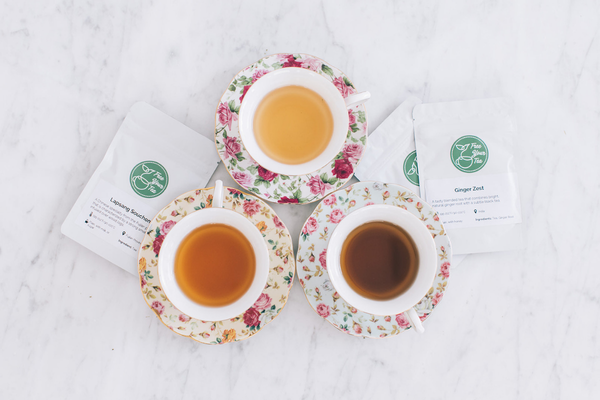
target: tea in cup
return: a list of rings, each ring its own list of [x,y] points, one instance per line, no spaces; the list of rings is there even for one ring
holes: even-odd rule
[[[245,95],[240,108],[239,129],[241,139],[252,158],[264,168],[277,173],[287,175],[301,175],[313,172],[321,168],[331,161],[341,150],[347,135],[349,123],[348,108],[364,102],[370,97],[369,92],[361,92],[344,98],[333,83],[316,72],[302,68],[290,67],[273,71],[263,76],[253,84]]]
[[[341,297],[358,310],[377,315],[393,315],[405,313],[415,330],[423,332],[422,324],[414,308],[428,292],[432,286],[437,267],[437,255],[434,241],[430,232],[418,218],[409,212],[399,207],[387,205],[371,205],[360,209],[346,216],[334,230],[327,251],[328,272],[333,285]]]
[[[212,207],[197,211],[187,216],[173,226],[163,242],[159,256],[158,274],[160,282],[165,294],[175,307],[189,316],[206,321],[218,321],[233,318],[250,308],[259,297],[267,281],[269,264],[269,254],[262,234],[249,220],[234,211],[222,208],[224,192],[222,182],[217,180],[214,191]]]

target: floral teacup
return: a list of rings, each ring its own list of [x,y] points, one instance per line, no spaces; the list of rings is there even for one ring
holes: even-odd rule
[[[284,175],[301,175],[310,173],[318,170],[334,159],[341,149],[348,133],[349,119],[349,108],[365,102],[371,97],[369,92],[364,92],[348,95],[345,99],[334,83],[316,72],[303,68],[289,67],[270,72],[256,81],[244,96],[240,109],[239,126],[240,137],[247,151],[258,164],[268,170]],[[254,133],[254,116],[261,101],[272,91],[290,85],[300,86],[310,89],[322,97],[332,114],[333,118],[333,131],[331,139],[324,151],[311,160],[300,164],[286,164],[275,160],[266,155],[257,142]]]
[[[369,205],[346,216],[333,231],[327,250],[327,260],[329,276],[334,287],[342,298],[357,309],[375,315],[395,315],[404,313],[408,320],[417,332],[424,332],[423,327],[414,306],[418,304],[431,288],[437,271],[437,253],[433,237],[422,221],[408,211],[396,206],[386,205]],[[387,300],[375,300],[367,298],[354,291],[347,282],[342,272],[341,260],[341,251],[345,240],[351,232],[360,226],[372,221],[386,221],[402,228],[412,238],[419,256],[418,267],[416,277],[412,284],[405,292],[394,298]]]
[[[234,211],[222,208],[224,192],[222,181],[218,180],[215,186],[212,208],[207,208],[190,214],[173,226],[164,240],[159,253],[158,272],[160,282],[166,296],[177,309],[191,317],[205,321],[221,321],[235,317],[243,313],[255,303],[261,294],[267,281],[269,269],[269,254],[263,236],[257,227],[242,215]],[[177,282],[175,276],[175,259],[178,248],[184,238],[196,228],[210,223],[217,223],[229,225],[240,231],[248,240],[253,248],[256,259],[256,268],[253,280],[247,291],[236,301],[231,304],[220,307],[214,307],[204,306],[193,301],[184,294]]]

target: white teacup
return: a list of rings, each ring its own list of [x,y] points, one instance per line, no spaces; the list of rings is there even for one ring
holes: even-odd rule
[[[191,317],[207,321],[218,321],[232,318],[238,316],[252,306],[259,297],[268,279],[269,259],[268,250],[261,233],[250,221],[234,211],[222,208],[224,193],[222,181],[218,180],[215,185],[212,207],[195,212],[185,217],[174,226],[165,238],[160,251],[158,269],[159,279],[165,294],[176,308]],[[194,230],[201,226],[213,223],[226,224],[239,230],[249,241],[254,251],[256,259],[256,266],[255,275],[250,287],[243,296],[233,303],[222,307],[212,307],[200,305],[187,297],[180,288],[176,280],[174,270],[176,253],[183,239]]]
[[[302,68],[290,67],[273,71],[263,76],[253,84],[245,95],[240,109],[239,124],[240,137],[245,147],[254,160],[263,167],[271,171],[285,175],[301,175],[313,172],[321,168],[331,161],[341,151],[347,135],[349,123],[348,108],[364,102],[370,98],[370,92],[363,92],[350,95],[344,98],[333,83],[316,72]],[[259,105],[266,95],[274,90],[290,85],[301,86],[312,90],[323,98],[331,111],[334,125],[331,139],[324,151],[315,158],[302,164],[285,164],[272,159],[264,153],[256,141],[254,133],[254,116]]]
[[[327,251],[327,260],[328,272],[332,283],[340,296],[350,304],[361,311],[377,315],[396,315],[403,312],[417,332],[424,332],[423,327],[417,313],[414,308],[428,292],[432,286],[437,268],[437,255],[434,241],[430,232],[419,219],[409,212],[399,207],[387,205],[371,205],[359,209],[345,217],[335,229],[331,237]],[[382,301],[367,298],[354,291],[344,278],[340,262],[341,251],[345,240],[352,231],[362,225],[374,221],[384,221],[399,226],[412,238],[419,256],[419,263],[416,277],[413,283],[404,293],[393,299]]]

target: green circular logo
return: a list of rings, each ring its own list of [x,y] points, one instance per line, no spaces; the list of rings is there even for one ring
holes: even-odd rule
[[[488,160],[489,154],[487,146],[480,138],[470,135],[459,137],[453,144],[450,151],[450,155],[452,162],[456,168],[465,173],[472,173],[480,170],[484,167]]]
[[[153,198],[158,196],[166,190],[169,180],[167,171],[160,163],[153,161],[144,161],[136,165],[132,170],[130,176],[130,183],[133,190],[142,197],[147,198]]]
[[[407,180],[414,185],[419,186],[419,178],[418,165],[416,151],[412,151],[412,152],[408,154],[404,161],[403,168],[404,174]]]

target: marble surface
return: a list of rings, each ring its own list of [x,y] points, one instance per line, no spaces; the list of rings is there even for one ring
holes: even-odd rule
[[[598,250],[600,210],[600,10],[599,1],[539,1],[369,2],[313,1],[297,2],[107,1],[0,0],[0,200],[4,218],[0,235],[0,395],[1,399],[164,398],[345,398],[522,399],[593,398],[600,390],[600,311]],[[347,73],[359,89],[372,92],[367,115],[373,129],[410,94],[429,102],[504,96],[515,98],[519,128],[518,155],[526,244],[522,251],[470,256],[454,270],[444,301],[426,325],[426,334],[406,333],[388,340],[363,340],[341,334],[310,309],[297,283],[280,317],[250,340],[226,346],[204,346],[173,334],[160,323],[141,298],[137,279],[60,234],[59,226],[99,162],[132,103],[145,100],[209,138],[212,134],[216,103],[235,73],[262,56],[278,52],[304,52],[320,56]],[[300,227],[314,206],[275,206],[297,240]],[[222,165],[213,176],[233,184]]]

